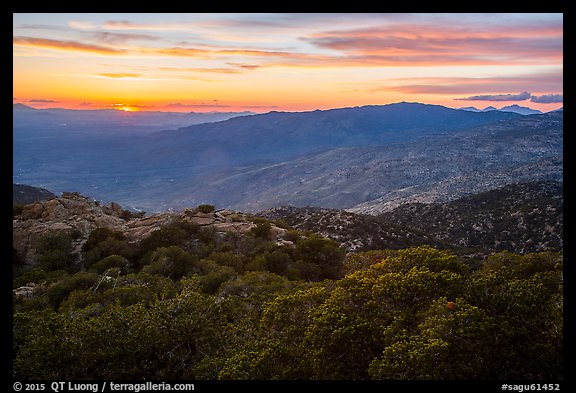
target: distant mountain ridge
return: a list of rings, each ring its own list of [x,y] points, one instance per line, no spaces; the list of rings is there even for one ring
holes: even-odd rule
[[[130,112],[114,109],[74,109],[54,108],[38,109],[19,103],[13,105],[14,125],[18,130],[23,127],[42,127],[44,133],[55,131],[60,133],[77,132],[82,129],[92,132],[109,133],[131,133],[140,134],[164,130],[201,123],[221,121],[237,116],[251,115],[255,113],[249,111],[237,112],[174,112],[152,111],[134,111]]]
[[[512,105],[506,106],[499,109],[492,106],[489,106],[483,109],[478,109],[474,107],[468,107],[458,108],[461,110],[476,112],[487,112],[494,111],[511,112],[520,114],[525,115],[537,114],[541,114],[544,112],[527,107],[521,106],[515,104]]]
[[[43,188],[35,187],[27,185],[19,184],[13,184],[13,205],[17,204],[20,205],[28,204],[40,201],[45,201],[56,197],[56,195],[49,191]]]

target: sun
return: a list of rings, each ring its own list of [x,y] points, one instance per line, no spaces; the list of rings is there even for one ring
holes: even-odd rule
[[[129,112],[134,112],[139,110],[136,106],[125,104],[117,103],[119,104],[112,104],[113,109],[120,111]]]

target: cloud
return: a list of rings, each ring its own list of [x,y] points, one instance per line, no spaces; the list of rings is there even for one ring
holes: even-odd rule
[[[404,14],[337,14],[273,14],[265,17],[252,15],[230,15],[214,18],[208,14],[188,22],[141,23],[127,20],[111,20],[97,25],[91,22],[73,21],[68,25],[80,31],[95,44],[29,37],[14,37],[14,45],[42,47],[52,49],[111,55],[166,56],[216,60],[220,59],[244,71],[261,67],[351,67],[426,66],[524,64],[562,64],[563,52],[563,36],[561,15],[553,18],[501,15],[489,18],[472,14],[456,16],[465,24],[449,23],[454,16],[441,14],[431,16]],[[185,42],[163,46],[158,43],[162,32],[182,31],[190,33],[185,37],[196,44],[190,45]],[[357,27],[368,20],[370,27],[335,30],[320,30],[326,26],[346,26],[345,21]],[[139,40],[154,41],[156,45],[120,48],[116,46]],[[278,41],[285,36],[271,33],[282,26],[284,34],[291,33],[289,41]],[[261,31],[256,35],[252,30],[257,27],[272,29],[269,38]],[[254,43],[261,41],[267,41],[267,48],[258,48]],[[222,67],[209,72],[233,73]],[[226,39],[226,46],[216,46],[213,42]],[[252,34],[246,36],[246,26]],[[241,47],[240,42],[252,42]],[[108,31],[94,31],[101,28]],[[314,33],[309,29],[314,26]]]
[[[475,101],[522,101],[530,99],[533,96],[528,92],[524,92],[517,94],[508,94],[486,95],[479,95],[461,98],[454,98],[454,100]]]
[[[145,54],[160,55],[179,57],[189,57],[206,58],[210,58],[212,54],[212,51],[203,49],[193,48],[174,47],[170,48],[143,48],[138,51]]]
[[[531,101],[537,103],[562,103],[563,101],[563,94],[546,94],[548,95],[534,96],[531,97]]]
[[[13,45],[18,46],[33,47],[64,51],[83,52],[102,55],[116,55],[124,53],[125,50],[113,48],[105,46],[86,44],[73,41],[66,41],[31,37],[21,36],[13,37]]]
[[[335,51],[351,56],[365,57],[386,64],[418,65],[429,64],[499,64],[504,62],[509,64],[532,63],[536,57],[541,64],[562,61],[563,51],[563,38],[562,24],[557,22],[530,26],[525,25],[500,27],[496,26],[481,27],[473,25],[460,26],[435,24],[430,23],[403,23],[358,29],[327,31],[311,34],[300,39],[319,48]]]
[[[87,30],[94,29],[97,27],[93,22],[83,21],[69,21],[68,26],[74,29],[83,30]]]
[[[386,91],[398,91],[411,94],[456,94],[460,95],[473,94],[488,94],[497,91],[523,91],[529,89],[533,91],[560,91],[563,86],[563,73],[561,68],[556,71],[538,72],[530,74],[481,77],[428,77],[394,78],[362,84],[345,84],[345,86],[371,92]]]
[[[133,22],[125,20],[117,21],[112,20],[105,22],[101,27],[112,30],[130,30],[153,31],[173,31],[194,32],[197,28],[197,23],[181,23],[177,22],[171,23],[141,23]]]
[[[28,99],[27,102],[34,103],[58,103],[58,101],[45,99]]]
[[[19,24],[21,25],[16,25],[15,24],[14,29],[23,29],[42,30],[65,30],[65,27],[52,25],[40,24]]]
[[[159,37],[148,34],[140,34],[108,32],[95,32],[90,34],[90,35],[94,40],[108,44],[124,44],[131,41],[146,40],[144,41],[157,40],[161,39]]]
[[[138,78],[143,76],[142,74],[130,73],[98,73],[100,74],[95,74],[100,77],[116,79],[129,78]]]
[[[257,69],[262,67],[263,66],[258,64],[254,64],[238,63],[229,62],[226,64],[244,69],[253,70],[253,69]]]
[[[241,72],[237,69],[227,68],[206,68],[188,67],[184,68],[168,67],[161,67],[158,69],[162,71],[177,72],[189,72],[208,73],[231,74],[237,74]]]
[[[202,102],[202,103],[185,104],[179,103],[172,103],[164,105],[165,108],[201,108],[212,107],[225,108],[230,107],[229,105],[225,105],[216,103],[207,103]]]

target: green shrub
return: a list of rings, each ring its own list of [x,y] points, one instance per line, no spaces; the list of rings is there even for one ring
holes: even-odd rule
[[[58,309],[60,305],[68,296],[72,291],[79,290],[84,290],[90,288],[98,283],[101,278],[98,274],[94,273],[81,272],[62,279],[49,287],[46,293],[50,305],[56,310]]]
[[[99,274],[103,274],[107,270],[111,268],[120,268],[123,273],[127,273],[129,269],[130,263],[127,259],[122,256],[114,254],[109,256],[105,257],[91,266],[90,271],[95,272]]]
[[[202,213],[211,213],[215,211],[215,206],[208,204],[202,204],[197,206],[197,210]]]
[[[170,246],[156,249],[151,256],[151,263],[143,268],[143,272],[160,275],[166,277],[176,280],[190,274],[201,273],[202,269],[197,256],[189,254],[177,246]]]
[[[73,239],[72,235],[64,231],[60,231],[46,234],[37,240],[36,245],[36,260],[40,266],[46,270],[72,270],[72,265],[78,256],[72,254],[73,248]]]
[[[23,210],[24,206],[25,205],[17,204],[13,204],[13,217],[14,217],[21,214]]]

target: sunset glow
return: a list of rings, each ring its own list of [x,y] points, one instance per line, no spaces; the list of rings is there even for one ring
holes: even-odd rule
[[[403,101],[432,103],[456,108],[468,106],[483,108],[490,105],[499,108],[513,103],[548,112],[563,106],[563,14],[345,14],[51,14],[13,14],[13,101],[37,108],[104,109],[196,112],[215,111],[240,111],[267,112],[273,110],[295,111],[366,105],[377,105]]]

